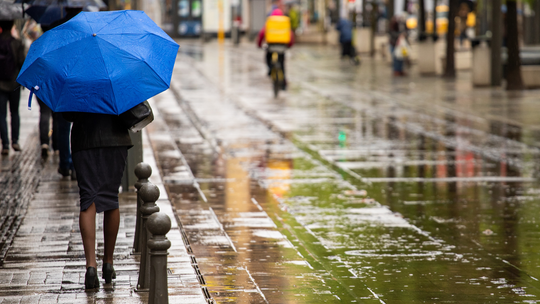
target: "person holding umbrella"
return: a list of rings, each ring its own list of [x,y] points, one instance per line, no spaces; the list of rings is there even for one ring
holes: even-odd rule
[[[76,112],[64,113],[64,117],[73,123],[71,148],[75,169],[78,174],[78,183],[80,191],[80,211],[79,225],[85,252],[87,271],[85,278],[85,289],[99,288],[99,280],[97,274],[97,265],[95,248],[96,236],[96,213],[104,212],[103,228],[104,240],[104,252],[102,268],[102,277],[109,284],[116,275],[113,265],[113,257],[120,220],[118,197],[118,191],[126,164],[128,149],[133,146],[127,129],[119,116],[108,114]]]
[[[11,145],[14,151],[22,151],[18,142],[20,129],[20,118],[19,114],[20,96],[21,95],[20,86],[15,80],[25,60],[25,49],[22,41],[12,36],[11,32],[14,22],[13,20],[1,20],[0,23],[0,117],[0,135],[2,143],[1,155],[8,155],[10,142],[7,121],[7,109],[8,103],[11,116]]]
[[[113,256],[120,220],[118,193],[126,163],[127,151],[132,144],[128,131],[129,126],[123,122],[121,115],[155,95],[169,88],[175,61],[179,46],[142,11],[112,11],[108,12],[82,12],[68,21],[48,31],[32,44],[25,62],[17,79],[20,84],[30,89],[29,107],[34,93],[54,112],[63,113],[66,119],[72,121],[71,146],[73,162],[77,176],[80,198],[79,223],[86,261],[85,289],[94,289],[99,287],[96,256],[96,213],[104,212],[104,250],[102,273],[105,283],[109,283],[117,276],[113,266]]]

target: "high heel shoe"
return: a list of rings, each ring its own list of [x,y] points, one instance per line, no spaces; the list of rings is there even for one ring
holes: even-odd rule
[[[94,267],[88,267],[86,272],[85,279],[85,290],[99,288],[99,281],[96,268]]]
[[[104,263],[102,267],[102,278],[106,280],[104,281],[108,284],[112,282],[112,279],[116,279],[116,274],[112,264],[108,263]]]

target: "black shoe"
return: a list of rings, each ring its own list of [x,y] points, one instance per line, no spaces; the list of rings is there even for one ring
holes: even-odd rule
[[[102,267],[102,278],[106,280],[104,281],[108,284],[112,282],[112,279],[116,279],[116,274],[112,264],[108,263],[104,263]]]
[[[58,170],[58,174],[59,173],[64,177],[70,176],[70,170],[67,168],[60,168],[59,166]]]
[[[49,146],[46,144],[42,144],[41,147],[41,154],[43,158],[44,158],[48,157],[49,151]]]
[[[97,271],[95,267],[88,267],[87,270],[85,277],[85,288],[86,290],[99,288],[99,280],[97,275]]]

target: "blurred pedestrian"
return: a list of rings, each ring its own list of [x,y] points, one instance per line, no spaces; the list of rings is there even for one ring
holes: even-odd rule
[[[41,152],[42,157],[45,158],[49,155],[50,135],[50,121],[53,115],[52,110],[46,105],[40,100],[42,99],[37,98],[38,103],[40,107],[39,132],[40,136]],[[58,133],[57,128],[53,128],[53,134],[52,132],[53,137],[57,137]],[[58,141],[53,138],[54,146]],[[58,150],[57,148],[53,150]]]
[[[296,30],[299,28],[300,24],[300,13],[296,5],[294,4],[289,4],[287,14],[290,19],[291,25],[291,29],[296,35]]]
[[[405,73],[403,69],[404,62],[403,58],[398,58],[395,54],[395,50],[399,41],[400,37],[405,37],[405,32],[397,17],[392,15],[390,22],[389,36],[390,52],[392,57],[392,61],[393,75],[396,76],[405,76]]]
[[[80,211],[79,224],[86,260],[85,289],[99,288],[99,280],[97,276],[96,245],[96,213],[104,212],[103,228],[104,240],[104,251],[102,269],[102,276],[106,283],[111,283],[112,279],[117,278],[113,265],[113,257],[120,221],[120,216],[118,198],[119,189],[126,163],[127,151],[132,145],[130,136],[120,117],[116,115],[76,112],[64,113],[66,119],[73,122],[71,137],[71,145],[74,166],[76,171],[80,197]]]
[[[7,121],[7,108],[9,103],[11,127],[11,147],[16,151],[22,151],[18,142],[20,130],[20,121],[19,110],[21,90],[19,85],[16,81],[17,76],[25,60],[25,50],[23,42],[19,39],[15,38],[11,33],[14,23],[12,20],[0,21],[0,118],[0,135],[2,143],[1,155],[8,155],[10,142]]]
[[[24,24],[22,31],[23,37],[23,42],[25,46],[25,51],[27,52],[33,42],[41,36],[42,32],[41,26],[35,22],[36,21],[32,19],[28,19]]]
[[[339,42],[341,46],[341,58],[349,57],[356,65],[360,63],[352,40],[353,38],[353,26],[352,22],[344,18],[340,18],[340,19],[336,25],[336,29],[340,32],[339,38]]]
[[[61,113],[54,113],[42,102],[38,99],[40,106],[40,139],[42,156],[47,157],[49,150],[49,126],[50,116],[52,112],[53,124],[53,149],[59,151],[59,164],[58,173],[65,177],[70,176],[72,180],[76,180],[76,170],[74,169],[70,147],[70,139],[71,123],[65,119]],[[54,22],[49,25],[42,25],[43,32],[45,32],[68,21],[82,11],[83,7],[65,7],[66,15],[65,17]]]
[[[40,137],[41,151],[42,157],[46,158],[49,154],[50,136],[50,129],[51,121],[53,114],[50,108],[43,103],[40,98],[36,98],[40,107],[39,131]],[[24,40],[27,50],[33,42],[40,37],[42,33],[42,29],[32,18],[26,21],[22,31],[25,38]],[[53,137],[53,150],[58,151],[58,148],[56,148],[56,143],[59,141],[54,138],[58,136],[57,124],[54,124],[52,133]],[[44,27],[48,29],[45,25]]]

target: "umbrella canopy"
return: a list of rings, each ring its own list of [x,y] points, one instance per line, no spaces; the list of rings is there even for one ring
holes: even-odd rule
[[[82,12],[67,22],[46,32],[32,44],[16,81],[32,91],[55,112],[85,112],[111,114],[120,114],[149,98],[169,88],[175,61],[179,46],[142,11],[113,11],[109,12]]]
[[[33,5],[29,8],[25,10],[26,15],[27,14],[39,24],[47,25],[53,23],[53,22],[61,19],[66,16],[66,12],[64,8],[56,4],[54,4],[49,6]]]
[[[108,6],[101,0],[15,0],[15,3],[24,3],[28,4],[41,6],[58,5],[65,7],[77,7],[96,6],[102,9]]]
[[[24,8],[22,4],[18,3],[14,3],[13,1],[9,0],[8,1],[0,0],[0,20],[8,20],[23,19],[24,17]]]

